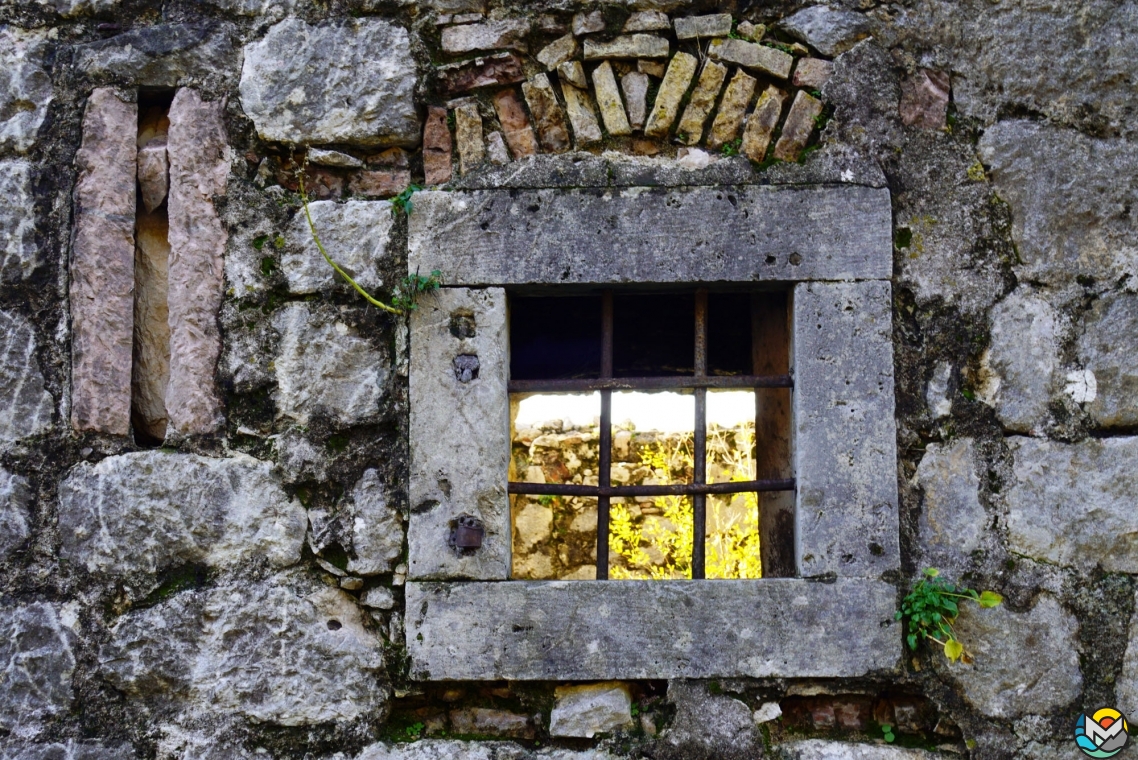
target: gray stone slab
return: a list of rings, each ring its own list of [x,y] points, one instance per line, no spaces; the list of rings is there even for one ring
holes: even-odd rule
[[[818,739],[810,739],[789,742],[778,746],[775,757],[779,760],[934,760],[938,758],[956,757],[957,755],[945,755],[918,749],[843,742]]]
[[[65,712],[69,709],[72,697],[71,681],[76,664],[73,648],[75,633],[61,622],[59,606],[47,603],[36,602],[23,605],[0,608],[0,729],[10,731]]]
[[[0,760],[134,760],[137,756],[130,744],[105,744],[99,741],[78,741],[70,739],[64,741],[45,743],[22,742],[18,740],[0,742]]]
[[[888,190],[847,186],[815,187],[636,188],[596,190],[421,192],[414,195],[414,212],[409,218],[409,271],[441,270],[448,285],[555,283],[687,282],[889,278],[892,268],[891,212]]]
[[[18,282],[28,277],[39,263],[41,258],[35,232],[36,224],[33,189],[33,168],[27,160],[0,160],[0,197],[5,198],[5,204],[0,207],[0,282],[7,283]]]
[[[29,538],[31,523],[31,507],[34,495],[29,483],[25,478],[0,467],[0,563],[6,562],[11,556]]]
[[[870,23],[864,15],[850,11],[834,9],[824,5],[815,5],[803,9],[780,22],[779,27],[795,38],[817,49],[824,55],[832,57],[847,51],[870,34]]]
[[[4,389],[4,403],[0,408],[0,445],[13,443],[27,437],[44,433],[51,427],[54,404],[51,394],[47,391],[37,357],[37,343],[32,325],[23,315],[13,312],[0,311],[0,388]]]
[[[915,481],[923,492],[922,508],[918,520],[919,548],[922,559],[921,565],[960,571],[969,569],[970,554],[981,547],[988,525],[986,512],[979,498],[980,482],[975,465],[974,439],[964,437],[946,444],[930,443],[917,469]]]
[[[51,79],[44,67],[44,55],[47,33],[43,30],[27,31],[14,26],[5,25],[0,31],[0,156],[12,153],[25,153],[35,145],[39,129],[43,122],[53,95]]]
[[[771,579],[754,581],[573,581],[478,583],[409,583],[407,587],[407,641],[413,678],[421,680],[589,680],[655,678],[768,677],[854,677],[897,667],[901,653],[900,629],[893,622],[897,592],[891,585],[871,580],[840,580],[828,584],[795,579]]]
[[[794,404],[797,493],[797,555],[801,576],[835,573],[840,576],[876,577],[899,566],[896,438],[892,338],[891,285],[887,282],[811,283],[797,285],[794,292]]]
[[[510,508],[506,487],[510,452],[506,297],[502,289],[445,288],[422,300],[410,320],[410,394],[409,577],[431,579],[470,578],[480,579],[506,579],[510,565]],[[446,544],[452,522],[465,513],[481,519],[487,531],[481,549],[463,556]],[[477,368],[470,380],[455,364],[458,357],[476,357]],[[468,368],[473,360],[464,358],[463,365]]]
[[[75,46],[75,67],[93,80],[130,86],[144,85],[165,87],[200,86],[207,91],[214,92],[230,88],[240,73],[242,57],[238,27],[230,22],[211,19],[186,23],[158,24],[134,28],[106,39]]]
[[[384,285],[378,269],[389,260],[388,246],[395,221],[390,201],[349,201],[345,203],[318,201],[309,203],[309,210],[321,241],[331,258],[363,287],[371,292]],[[281,268],[287,277],[290,293],[305,294],[336,288],[346,292],[350,287],[327,263],[315,244],[307,219],[302,210],[293,217],[285,237],[286,242],[281,257]]]
[[[1123,292],[1109,295],[1094,302],[1083,320],[1077,342],[1078,361],[1095,377],[1096,393],[1085,408],[1101,427],[1129,428],[1138,425],[1138,295]]]

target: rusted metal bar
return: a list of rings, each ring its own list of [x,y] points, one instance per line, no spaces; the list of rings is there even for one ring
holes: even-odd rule
[[[611,485],[611,450],[612,446],[611,417],[611,390],[604,388],[601,392],[601,412],[599,446],[598,484],[600,489],[608,489]],[[596,575],[596,580],[607,580],[609,576],[609,540],[610,496],[602,492],[598,497],[598,513]],[[602,298],[602,340],[601,375],[602,379],[611,378],[613,373],[613,298],[612,291],[604,291]]]
[[[706,485],[706,387],[696,387],[695,392],[695,416],[693,442],[693,485]],[[691,579],[705,579],[706,509],[706,494],[697,493],[692,496],[693,504],[693,544],[691,570]],[[695,326],[694,373],[696,378],[706,377],[708,365],[707,351],[708,291],[701,288],[695,293]]]
[[[608,378],[514,380],[509,381],[508,389],[510,393],[569,392],[582,392],[612,390],[660,390],[706,388],[719,389],[786,388],[794,386],[790,374],[779,375],[707,376],[700,377],[689,376]]]
[[[508,482],[508,493],[520,495],[538,495],[600,497],[664,496],[673,495],[686,496],[756,492],[791,491],[795,490],[795,480],[791,478],[695,484],[686,483],[659,485],[611,486],[606,487],[574,484]]]

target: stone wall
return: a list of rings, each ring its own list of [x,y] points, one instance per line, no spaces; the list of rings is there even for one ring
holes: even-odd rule
[[[1109,705],[1138,710],[1134,474],[1138,469],[1138,247],[1134,87],[1138,74],[1138,5],[1132,0],[1088,0],[1075,4],[980,0],[772,2],[409,0],[0,0],[0,495],[0,756],[7,758],[612,758],[1045,758],[1071,755],[1070,728],[1079,712]],[[902,573],[883,577],[901,595],[924,566],[1006,596],[1004,607],[965,611],[956,624],[975,661],[954,665],[924,648],[862,678],[484,682],[412,680],[404,637],[408,499],[408,323],[369,307],[323,265],[298,204],[299,171],[327,249],[368,290],[387,296],[408,270],[408,186],[471,190],[507,188],[540,199],[567,189],[588,198],[596,235],[646,222],[605,217],[614,188],[660,188],[706,212],[691,240],[660,238],[659,245],[716,253],[741,243],[735,228],[719,231],[711,197],[735,205],[758,185],[851,185],[888,190],[893,205],[893,326]],[[841,249],[817,219],[820,249]],[[808,251],[776,262],[797,267]]]

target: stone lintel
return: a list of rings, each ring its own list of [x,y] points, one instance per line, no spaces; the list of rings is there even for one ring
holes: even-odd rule
[[[847,283],[801,283],[793,293],[794,428],[797,489],[796,534],[799,574],[804,577],[833,573],[843,577],[878,577],[884,572],[899,568],[897,463],[890,285],[887,281]]]
[[[448,286],[647,282],[719,282],[888,279],[892,270],[891,208],[888,190],[860,186],[726,187],[440,191],[418,192],[414,197],[415,213],[409,217],[409,272],[440,270]]]
[[[411,676],[419,680],[604,680],[608,679],[750,677],[856,677],[897,667],[901,653],[900,630],[893,621],[897,590],[882,581],[845,579],[826,584],[796,578],[734,581],[552,581],[481,583],[408,583],[407,588],[407,646],[412,659]]]

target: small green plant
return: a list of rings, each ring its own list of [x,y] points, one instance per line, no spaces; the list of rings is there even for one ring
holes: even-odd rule
[[[555,495],[541,495],[538,500],[541,505],[548,507],[552,506],[555,502],[557,498]]]
[[[420,296],[437,289],[440,285],[441,272],[435,269],[429,276],[423,277],[417,273],[405,277],[392,293],[392,306],[404,313],[415,310],[417,306],[417,301]]]
[[[265,244],[269,239],[269,235],[261,235],[254,238],[252,242],[253,247],[258,251],[262,250]]]
[[[417,722],[407,726],[404,730],[404,734],[408,740],[413,740],[418,739],[423,733],[425,726],[422,722]]]
[[[411,184],[398,195],[392,199],[392,213],[396,215],[403,214],[408,215],[412,212],[413,206],[411,197],[414,193],[423,189],[420,185]]]
[[[928,640],[940,645],[950,661],[962,660],[966,663],[971,662],[971,657],[956,636],[953,625],[959,613],[959,600],[973,601],[983,608],[991,608],[999,605],[1003,600],[1002,596],[992,591],[980,592],[950,583],[939,577],[939,571],[934,568],[924,570],[923,576],[906,596],[894,618],[905,623],[907,632],[906,639],[909,649],[916,650],[922,641]]]
[[[741,138],[736,138],[736,139],[728,142],[723,145],[721,149],[722,155],[730,157],[739,155],[741,144]]]
[[[893,743],[896,738],[891,725],[883,724],[881,727],[883,734],[884,740],[888,743]]]

